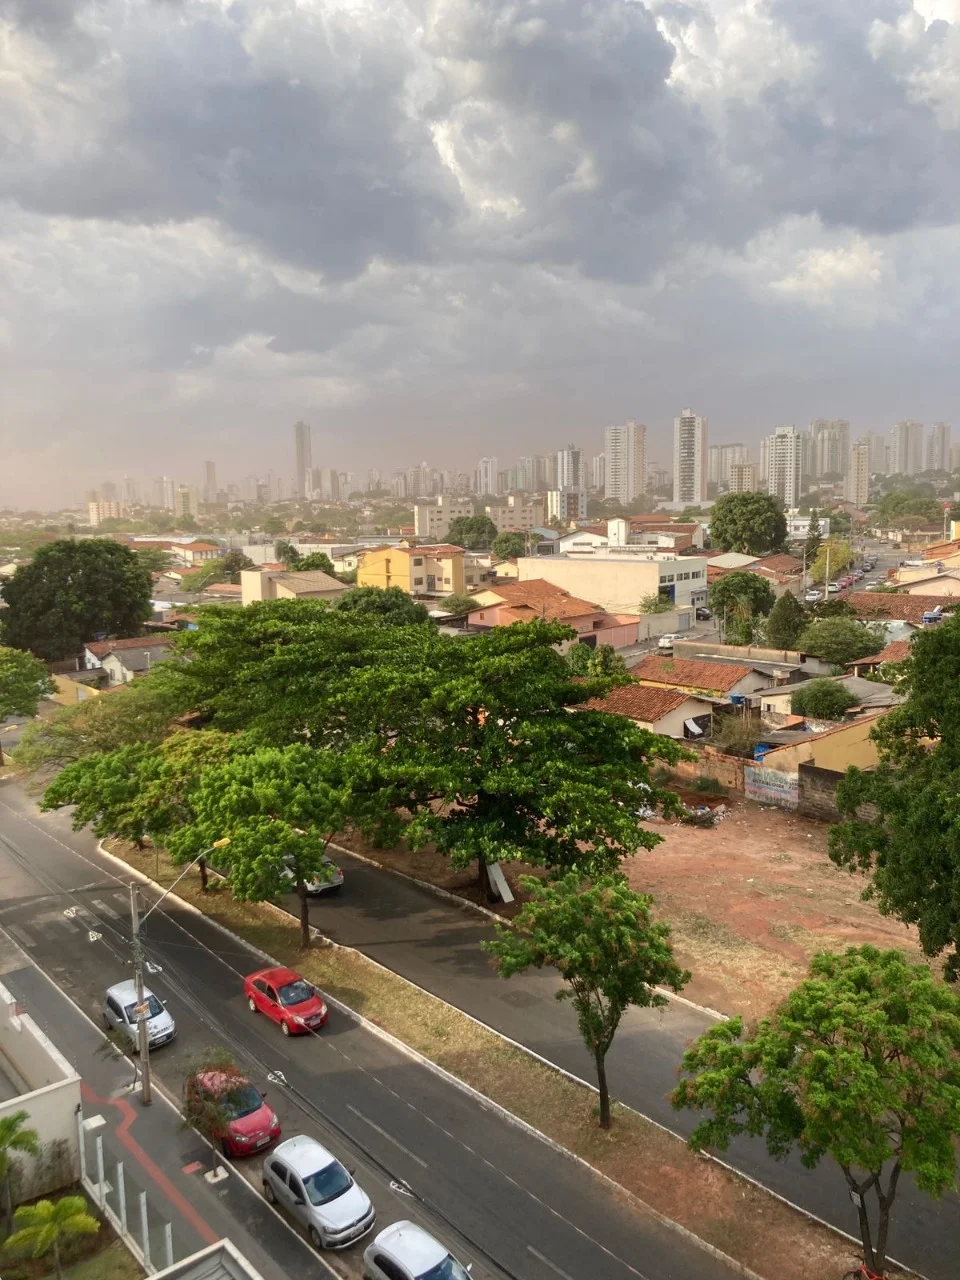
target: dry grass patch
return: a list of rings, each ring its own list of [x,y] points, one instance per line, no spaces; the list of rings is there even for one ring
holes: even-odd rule
[[[630,1109],[614,1104],[614,1127],[606,1134],[596,1126],[596,1094],[519,1050],[448,1005],[350,949],[318,943],[306,953],[299,948],[299,928],[267,905],[237,902],[223,884],[204,895],[193,872],[181,881],[176,893],[241,938],[300,971],[322,989],[586,1161],[635,1196],[761,1275],[771,1275],[771,1259],[791,1258],[791,1280],[835,1280],[855,1263],[854,1249],[766,1193],[710,1161],[695,1155],[679,1140]],[[165,855],[108,841],[110,851],[166,888],[179,873]]]

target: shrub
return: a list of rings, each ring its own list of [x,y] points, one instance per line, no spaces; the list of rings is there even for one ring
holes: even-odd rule
[[[833,720],[841,719],[845,711],[857,703],[858,699],[846,687],[834,680],[824,678],[812,680],[798,687],[791,697],[791,712],[798,714]]]

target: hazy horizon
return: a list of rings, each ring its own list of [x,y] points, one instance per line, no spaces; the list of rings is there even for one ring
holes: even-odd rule
[[[419,462],[470,471],[482,454],[502,462],[576,441],[588,456],[601,450],[603,426],[633,418],[648,424],[650,463],[670,465],[672,419],[687,404],[710,420],[710,442],[757,442],[777,424],[846,417],[853,433],[888,430],[900,418],[959,423],[956,342],[960,272],[960,0],[596,0],[314,0],[0,0],[3,111],[0,353],[3,394],[0,506],[57,506],[124,472],[202,485],[203,460],[214,459],[221,483],[254,472],[293,475],[293,421],[312,423],[314,464],[364,474]]]

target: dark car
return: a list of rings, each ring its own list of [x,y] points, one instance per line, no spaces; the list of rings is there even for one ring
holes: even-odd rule
[[[712,611],[706,607],[699,607],[696,609],[695,616],[697,621],[706,621],[712,619]]]

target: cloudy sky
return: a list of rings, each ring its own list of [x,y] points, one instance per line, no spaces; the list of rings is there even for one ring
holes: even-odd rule
[[[79,499],[85,486],[126,472],[200,482],[202,459],[216,459],[221,482],[255,471],[292,475],[292,421],[313,423],[315,462],[362,472],[420,461],[465,468],[490,451],[502,460],[574,441],[598,452],[604,423],[635,417],[651,428],[654,458],[667,459],[669,422],[686,404],[709,416],[713,440],[756,440],[776,423],[845,415],[858,429],[886,430],[899,417],[960,422],[960,0],[236,0],[0,0],[0,505]]]

